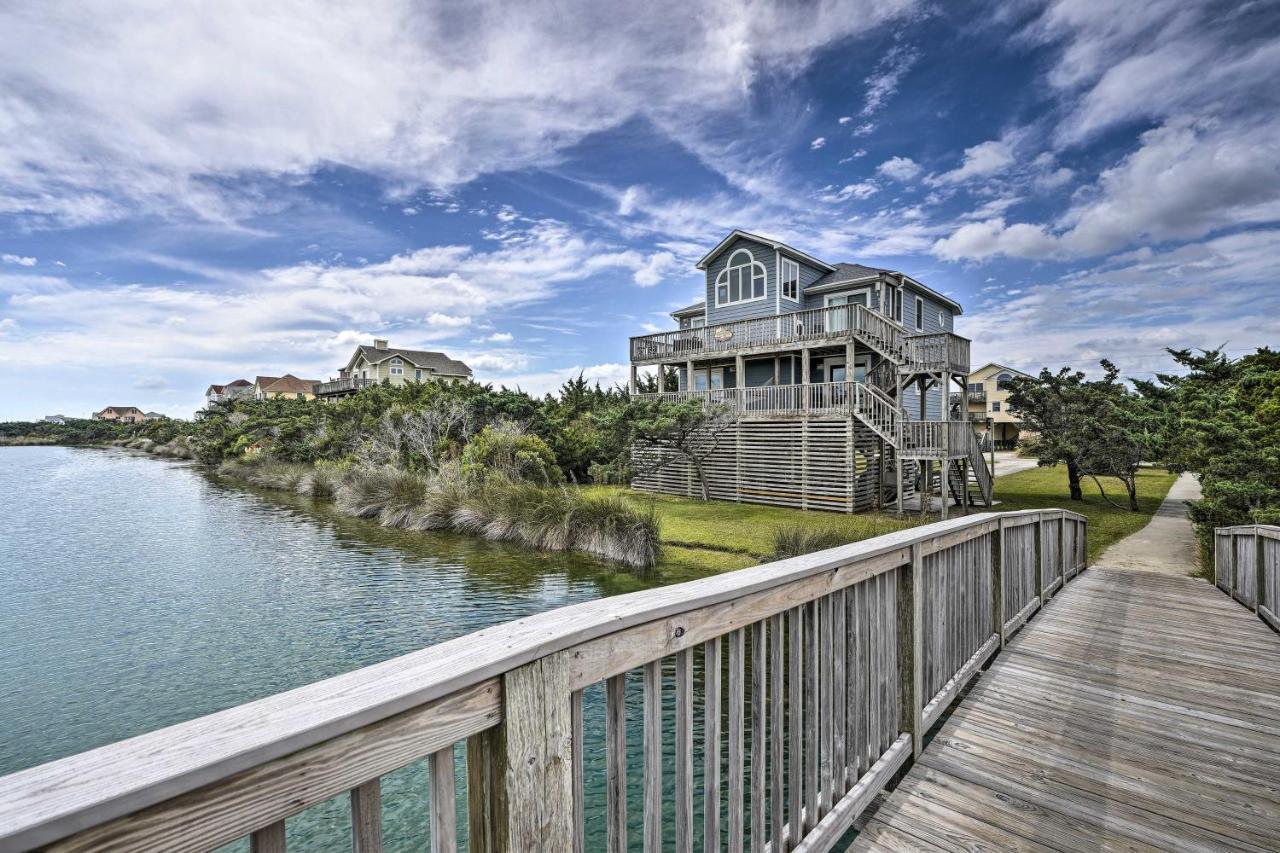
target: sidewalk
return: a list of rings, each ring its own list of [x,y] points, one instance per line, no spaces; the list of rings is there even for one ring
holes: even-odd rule
[[[1195,571],[1196,542],[1192,526],[1186,514],[1185,501],[1199,499],[1201,495],[1200,485],[1192,474],[1182,474],[1172,486],[1165,499],[1146,527],[1110,546],[1096,561],[1098,567],[1179,575],[1189,575]]]

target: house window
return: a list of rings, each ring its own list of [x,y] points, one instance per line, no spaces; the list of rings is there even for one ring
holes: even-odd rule
[[[968,390],[973,393],[979,393],[983,391],[983,383],[969,383]]]
[[[993,413],[997,413],[1001,411],[1001,402],[997,401],[993,401],[991,404],[991,410]]]
[[[924,328],[924,302],[922,298],[917,296],[916,298],[915,327],[917,331],[922,331]]]
[[[704,315],[691,318],[690,323],[690,328],[701,328],[705,327],[706,320]]]
[[[784,258],[781,262],[781,277],[782,297],[794,301],[799,301],[800,268],[798,263]]]
[[[390,369],[390,375],[394,376],[403,375],[404,371],[403,367],[392,366]]]
[[[415,381],[422,381],[422,369],[415,369]]]
[[[1009,383],[1013,378],[1011,374],[1006,372],[1002,372],[996,376],[996,384],[997,390],[1003,391],[1008,389]]]
[[[297,392],[296,394],[296,398],[300,400],[305,399],[305,393],[303,392]]]
[[[716,282],[716,305],[723,305],[763,299],[765,294],[765,268],[763,264],[756,261],[748,250],[740,249],[732,254],[726,267],[718,276]]]

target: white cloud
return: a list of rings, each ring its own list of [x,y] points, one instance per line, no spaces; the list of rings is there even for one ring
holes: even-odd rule
[[[1280,161],[1274,156],[1275,125],[1271,119],[1255,126],[1206,126],[1183,122],[1152,129],[1142,135],[1140,148],[1100,175],[1098,180],[1061,218],[1056,228],[1024,223],[1008,225],[999,217],[965,225],[934,246],[934,253],[946,259],[983,259],[1001,255],[1032,258],[1097,256],[1139,242],[1195,239],[1224,228],[1265,223],[1280,219]]]
[[[818,137],[810,142],[810,150],[817,150],[823,148],[826,143],[825,137]]]
[[[17,255],[6,253],[0,256],[0,262],[7,264],[13,264],[28,267],[34,266],[38,260],[34,257]]]
[[[837,190],[828,187],[825,192],[819,196],[820,200],[827,202],[842,202],[851,199],[863,200],[879,192],[880,188],[873,180],[868,180],[853,184],[847,185]]]
[[[604,363],[584,366],[578,365],[530,373],[518,374],[501,378],[498,383],[507,387],[518,387],[531,394],[542,395],[559,389],[565,382],[576,378],[581,374],[591,384],[597,383],[606,388],[624,384],[629,380],[629,365],[620,363]]]
[[[895,156],[884,162],[876,169],[878,173],[899,181],[909,181],[921,172],[921,167],[911,158],[899,156]]]
[[[852,121],[852,116],[841,116],[838,120],[839,125],[846,125]]]
[[[877,125],[873,122],[866,122],[857,126],[853,131],[853,136],[858,137],[869,135],[875,131]]]
[[[879,61],[873,74],[865,79],[867,90],[861,115],[867,117],[878,111],[896,92],[902,78],[918,61],[918,53],[910,46],[898,45],[888,51]]]
[[[34,223],[73,225],[124,217],[135,212],[195,215],[214,222],[235,222],[276,201],[254,183],[278,177],[303,180],[322,165],[346,166],[381,176],[394,196],[421,187],[450,188],[487,172],[551,165],[585,136],[640,117],[714,160],[718,143],[703,144],[718,116],[740,112],[757,77],[799,73],[817,51],[908,13],[914,0],[819,0],[798,16],[786,2],[726,8],[716,0],[657,0],[653,3],[577,2],[570,10],[553,0],[461,6],[394,0],[317,7],[309,0],[278,0],[266,16],[257,2],[229,0],[216,8],[147,0],[106,0],[87,6],[7,4],[0,6],[0,76],[6,82],[0,124],[0,214],[17,214]],[[617,27],[626,20],[626,33],[603,50],[583,50]],[[757,171],[740,157],[731,159],[749,175]]]
[[[955,169],[932,177],[928,181],[936,185],[957,184],[976,178],[993,176],[1006,170],[1015,163],[1011,145],[1006,140],[990,140],[965,149],[963,163]]]
[[[494,343],[508,343],[513,341],[514,337],[511,333],[501,332],[495,332],[485,338],[486,341]]]
[[[407,207],[402,208],[402,214],[406,216],[413,216],[418,214],[419,212],[417,208],[409,206],[405,206]]]

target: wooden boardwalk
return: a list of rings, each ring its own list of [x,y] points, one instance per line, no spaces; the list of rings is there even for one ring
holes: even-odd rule
[[[1092,568],[1064,590],[1010,642],[937,733],[908,774],[869,820],[851,850],[1280,850],[1280,638],[1252,614],[1210,584],[1188,578]]]

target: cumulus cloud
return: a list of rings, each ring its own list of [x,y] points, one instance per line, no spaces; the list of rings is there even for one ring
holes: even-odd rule
[[[513,341],[514,337],[511,333],[501,332],[496,332],[489,335],[484,339],[488,342],[497,343],[508,343]]]
[[[450,188],[487,172],[553,165],[566,149],[589,135],[639,117],[673,133],[696,133],[717,115],[741,109],[760,74],[797,74],[820,49],[901,16],[913,7],[913,0],[819,0],[798,16],[787,2],[739,5],[665,0],[650,3],[578,2],[570,10],[553,1],[459,5],[388,0],[351,4],[280,0],[264,15],[261,4],[240,0],[218,4],[215,15],[206,6],[145,0],[107,0],[92,5],[6,4],[0,8],[0,73],[5,92],[0,115],[0,214],[17,214],[36,224],[76,225],[138,213],[194,214],[213,221],[232,222],[256,213],[272,194],[247,185],[260,178],[304,179],[322,165],[346,166],[382,177],[393,194],[419,187]],[[609,39],[608,50],[583,50],[617,28],[625,20],[626,35]]]
[[[880,188],[874,181],[869,180],[847,185],[837,190],[833,187],[827,187],[819,197],[823,202],[843,202],[852,199],[863,200],[879,192]]]
[[[37,262],[37,258],[28,256],[22,256],[6,253],[0,256],[0,262],[7,264],[11,264],[28,267],[34,266]]]
[[[890,178],[900,181],[909,181],[921,172],[921,167],[911,158],[899,156],[895,156],[884,162],[877,168],[877,172]]]
[[[929,178],[931,183],[938,185],[957,184],[977,178],[989,177],[1005,171],[1016,162],[1010,143],[1004,140],[990,140],[964,149],[963,162],[957,168]]]
[[[818,137],[810,142],[810,150],[817,150],[822,148],[826,145],[826,141],[825,137]]]

